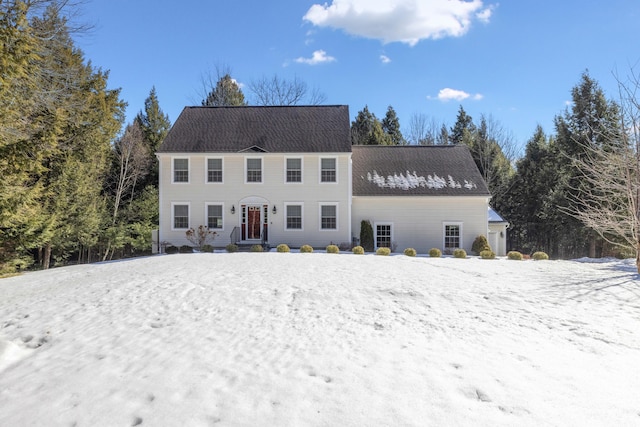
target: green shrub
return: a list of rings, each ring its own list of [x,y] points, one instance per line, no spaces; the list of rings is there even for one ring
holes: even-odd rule
[[[191,246],[187,245],[182,245],[181,247],[180,245],[179,252],[182,253],[193,253],[193,249]]]
[[[229,253],[234,253],[238,251],[238,245],[231,243],[227,245],[226,244],[225,250]]]
[[[490,250],[484,250],[480,252],[480,255],[481,259],[495,259],[496,256],[494,252]]]
[[[408,248],[404,250],[404,255],[412,257],[415,257],[417,254],[416,250],[413,248]]]
[[[313,252],[313,248],[309,245],[304,245],[300,247],[300,253],[311,253]]]
[[[263,246],[258,244],[255,244],[250,247],[250,252],[263,252],[264,250]]]
[[[549,260],[549,257],[545,252],[539,251],[532,254],[532,259],[537,261],[540,260]]]
[[[391,252],[391,249],[386,247],[381,247],[377,249],[376,254],[377,255],[385,256],[389,256]]]
[[[338,254],[340,251],[338,246],[336,245],[331,244],[326,247],[326,252],[332,254]]]
[[[214,248],[212,245],[206,244],[204,246],[203,244],[201,251],[207,253],[212,253],[214,252]]]
[[[364,251],[372,252],[374,249],[374,240],[373,229],[370,221],[366,220],[361,220],[360,238],[360,242],[361,246],[366,250]]]
[[[507,253],[507,258],[510,260],[523,260],[523,254],[517,251],[511,251]]]
[[[472,245],[472,252],[477,255],[479,255],[484,251],[491,251],[491,248],[487,240],[486,236],[482,235],[478,235],[480,236],[477,236]]]
[[[467,254],[465,250],[460,248],[453,250],[453,257],[456,258],[465,259],[467,258]]]
[[[277,252],[282,253],[288,253],[290,252],[290,248],[288,245],[284,244],[279,244],[276,248]]]
[[[352,250],[353,254],[364,255],[365,253],[364,248],[361,246],[355,246]]]
[[[432,257],[438,258],[442,256],[442,252],[440,249],[436,248],[433,248],[429,250],[429,256]]]
[[[179,249],[176,247],[172,245],[170,245],[165,248],[165,253],[168,254],[174,254],[178,253]]]

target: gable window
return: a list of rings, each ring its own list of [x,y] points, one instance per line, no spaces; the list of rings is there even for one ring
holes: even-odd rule
[[[321,219],[320,226],[321,230],[337,230],[337,206],[334,204],[330,205],[320,205],[320,211]]]
[[[223,178],[222,159],[218,158],[208,158],[207,161],[207,183],[223,183]]]
[[[445,251],[450,251],[462,247],[462,238],[461,240],[462,232],[462,223],[444,223],[444,247]]]
[[[173,183],[189,183],[189,158],[173,158]]]
[[[336,165],[336,158],[321,158],[320,161],[321,162],[320,181],[324,183],[333,183],[337,182]]]
[[[286,183],[302,183],[302,158],[286,158]]]
[[[262,158],[246,158],[246,182],[251,183],[262,183]]]
[[[182,204],[176,203],[172,205],[172,214],[173,218],[172,222],[173,226],[173,229],[189,229],[189,204]]]
[[[390,249],[392,245],[392,224],[376,224],[376,247],[379,248],[385,247]]]
[[[302,205],[298,204],[286,204],[286,230],[302,230]]]
[[[223,228],[223,204],[207,204],[206,209],[207,209],[206,214],[207,221],[207,225],[209,229],[218,229],[218,230]]]

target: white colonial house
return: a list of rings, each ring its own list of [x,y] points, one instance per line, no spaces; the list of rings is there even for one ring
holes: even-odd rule
[[[276,245],[284,242],[293,248],[306,244],[322,249],[329,244],[350,244],[359,240],[361,220],[368,220],[373,227],[376,247],[391,247],[401,251],[409,246],[424,254],[433,246],[447,251],[459,247],[469,251],[476,236],[489,234],[489,192],[467,148],[463,146],[351,146],[348,106],[187,107],[181,113],[157,153],[159,164],[160,221],[157,241],[177,246],[187,244],[185,233],[189,228],[204,225],[217,232],[213,245],[221,248],[230,243]]]

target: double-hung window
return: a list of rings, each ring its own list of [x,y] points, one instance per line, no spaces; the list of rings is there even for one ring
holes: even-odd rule
[[[208,228],[214,230],[219,230],[223,228],[223,204],[207,204],[206,208],[206,212],[207,224]]]
[[[246,158],[246,183],[262,183],[262,158]]]
[[[173,229],[189,229],[189,205],[185,204],[173,203],[172,206],[173,222],[172,220],[173,225]]]
[[[461,237],[462,225],[459,223],[450,223],[448,224],[444,224],[444,247],[445,251],[450,251],[462,247]]]
[[[337,173],[336,158],[320,158],[320,181],[323,183],[333,183],[337,182]]]
[[[376,247],[379,248],[385,247],[386,248],[391,248],[392,244],[392,224],[376,224]]]
[[[207,183],[223,183],[223,175],[222,158],[207,158]]]
[[[173,158],[173,183],[189,183],[189,158]]]
[[[302,158],[286,158],[286,183],[302,183]]]
[[[285,206],[286,212],[286,230],[302,230],[302,205],[298,204],[288,204]]]
[[[320,217],[321,215],[320,226],[321,230],[337,230],[337,207],[334,203],[330,205],[320,205]]]

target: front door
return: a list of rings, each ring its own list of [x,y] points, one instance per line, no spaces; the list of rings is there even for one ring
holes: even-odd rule
[[[260,240],[261,211],[261,206],[248,206],[247,209],[246,235],[248,240]]]

